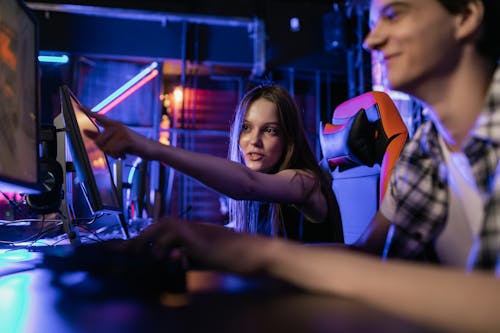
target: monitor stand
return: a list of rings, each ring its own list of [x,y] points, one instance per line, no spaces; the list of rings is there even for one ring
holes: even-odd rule
[[[123,204],[124,203],[123,198],[123,162],[120,158],[120,160],[113,164],[113,176],[115,184],[117,189],[119,201]],[[118,214],[117,218],[118,218],[121,228],[125,238],[129,240],[130,236],[128,226],[124,212]]]
[[[63,168],[63,183],[62,187],[63,191],[63,196],[61,204],[61,211],[63,214],[63,227],[71,244],[75,244],[76,245],[81,243],[81,241],[78,229],[74,223],[75,216],[74,212],[72,199],[73,197],[73,174],[75,171],[73,163],[66,158],[71,155],[67,152],[70,150],[66,146],[66,134],[65,125],[62,112],[54,119],[54,123],[57,133],[57,160]]]

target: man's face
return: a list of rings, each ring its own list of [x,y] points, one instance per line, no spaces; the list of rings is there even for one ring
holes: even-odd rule
[[[403,91],[421,98],[425,96],[432,87],[438,86],[455,65],[458,58],[459,44],[455,37],[455,30],[457,17],[446,11],[437,0],[372,0],[370,8],[370,21],[371,31],[365,39],[365,47],[375,52],[376,56],[379,56],[392,89]]]

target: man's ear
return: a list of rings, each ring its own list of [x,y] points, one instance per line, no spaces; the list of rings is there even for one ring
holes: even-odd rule
[[[467,4],[463,11],[457,15],[456,20],[457,29],[456,30],[456,38],[461,40],[464,39],[470,39],[468,38],[476,39],[481,32],[484,15],[484,3],[480,0],[472,0],[467,2]]]

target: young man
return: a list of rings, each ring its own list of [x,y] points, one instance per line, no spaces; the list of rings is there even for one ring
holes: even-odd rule
[[[433,258],[442,262],[441,266],[380,259],[341,248],[304,246],[287,241],[239,234],[213,226],[166,219],[153,225],[129,243],[128,248],[143,248],[145,244],[152,244],[153,255],[164,256],[171,247],[182,246],[190,258],[210,266],[243,274],[264,273],[297,285],[309,291],[351,297],[399,315],[454,331],[497,331],[500,326],[500,282],[492,272],[497,266],[500,249],[500,181],[497,174],[500,145],[500,71],[496,70],[499,46],[493,35],[498,31],[499,0],[372,0],[370,6],[371,30],[365,41],[366,46],[383,57],[389,81],[393,88],[413,95],[425,104],[434,118],[432,122],[423,125],[405,149],[393,173],[391,183],[380,211],[356,245],[370,252],[408,258]],[[472,268],[482,268],[490,271],[486,272]]]
[[[389,81],[395,89],[404,91],[423,101],[428,107],[433,121],[423,125],[401,155],[400,160],[392,175],[391,184],[375,223],[371,227],[386,230],[391,226],[389,241],[386,245],[387,255],[407,258],[420,257],[433,258],[444,264],[470,269],[475,268],[494,269],[500,247],[500,214],[495,189],[500,190],[500,184],[495,184],[500,153],[500,86],[500,71],[494,75],[497,64],[499,44],[489,31],[499,31],[488,25],[498,13],[498,4],[489,1],[452,0],[418,1],[373,1],[372,11],[373,29],[365,41],[368,47],[383,57]],[[371,231],[366,238],[373,236]]]

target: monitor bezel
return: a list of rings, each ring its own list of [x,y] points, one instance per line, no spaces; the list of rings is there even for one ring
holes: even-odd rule
[[[35,176],[33,181],[27,181],[23,179],[0,174],[0,191],[5,192],[12,192],[26,194],[38,194],[42,193],[40,164],[40,111],[41,107],[40,98],[40,68],[38,59],[39,45],[39,23],[36,17],[22,0],[13,0],[25,15],[25,16],[33,25],[33,43],[34,78],[32,77],[35,87],[34,86],[35,102],[35,109],[33,113],[35,126],[35,146],[33,151],[36,163],[35,166]],[[13,142],[12,144],[17,144]]]
[[[81,103],[67,86],[63,85],[60,89],[61,103],[61,109],[65,124],[65,129],[68,146],[70,150],[73,162],[79,181],[83,186],[83,191],[89,205],[93,213],[102,212],[123,213],[123,205],[120,201],[116,185],[114,182],[108,157],[103,153],[105,159],[107,172],[109,175],[113,193],[118,206],[110,206],[104,204],[98,188],[95,176],[93,171],[91,165],[80,129],[71,100],[72,98],[77,104],[81,105]],[[87,117],[95,124],[91,117],[87,114]]]

